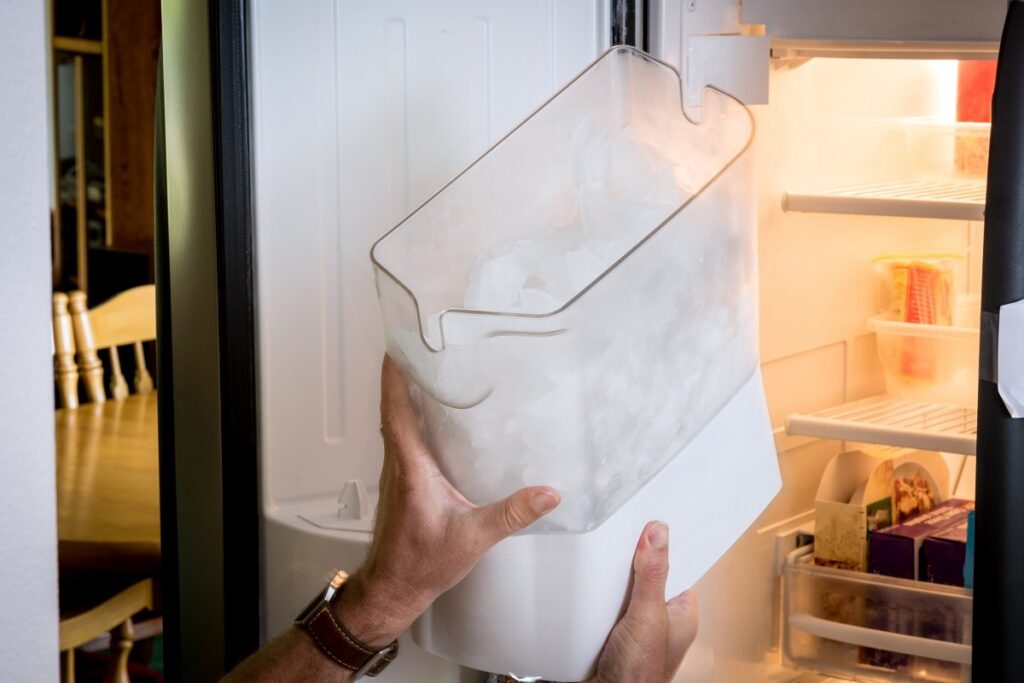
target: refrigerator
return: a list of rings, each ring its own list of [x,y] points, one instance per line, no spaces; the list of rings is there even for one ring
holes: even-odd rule
[[[697,584],[701,629],[675,680],[703,682],[865,680],[970,680],[973,657],[975,680],[1011,680],[997,665],[979,679],[979,658],[1005,651],[1021,629],[1010,596],[1016,580],[1009,569],[982,569],[985,561],[1024,568],[1014,509],[1012,448],[1021,446],[1019,425],[1006,416],[984,367],[990,337],[976,322],[1015,298],[983,266],[983,247],[998,244],[984,229],[987,162],[968,158],[987,144],[988,126],[957,121],[964,72],[997,56],[1009,4],[1004,0],[529,0],[383,0],[376,2],[250,0],[234,17],[244,59],[233,72],[244,74],[248,184],[251,199],[256,471],[239,484],[258,501],[259,635],[265,641],[284,630],[335,569],[357,569],[369,542],[370,519],[351,513],[354,487],[365,487],[375,505],[382,450],[379,434],[379,372],[384,340],[369,252],[372,244],[616,43],[628,42],[679,71],[686,115],[700,121],[703,88],[710,85],[731,94],[748,106],[756,124],[748,171],[757,214],[760,362],[783,487],[765,510]],[[941,451],[950,473],[949,493],[980,500],[979,579],[989,581],[983,625],[970,591],[878,579],[816,572],[807,562],[819,481],[835,455],[863,444]],[[900,396],[882,361],[885,345],[905,342],[906,329],[878,323],[878,271],[886,256],[949,255],[963,311],[950,333],[966,349],[967,387],[957,401]],[[929,605],[951,623],[945,633],[902,641],[891,623],[838,628],[806,607],[831,596]],[[441,683],[484,681],[486,675],[432,655],[404,636],[401,656],[378,680]],[[863,652],[888,646],[924,663],[886,670]],[[1006,202],[1017,176],[1009,152],[993,152],[1006,167],[998,201]],[[1009,248],[1005,271],[1024,269],[1017,244]],[[972,392],[977,385],[979,336],[981,351],[980,423]],[[973,456],[986,448],[996,452],[986,473]],[[174,181],[175,154],[168,149],[169,179]],[[1016,136],[991,132],[1009,148]],[[1015,114],[1008,95],[1006,121]],[[999,219],[1013,223],[1010,208]]]

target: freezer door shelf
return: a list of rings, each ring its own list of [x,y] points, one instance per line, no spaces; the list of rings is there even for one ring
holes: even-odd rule
[[[844,404],[816,412],[791,414],[787,419],[786,434],[821,438],[906,447],[972,455],[976,454],[977,410],[956,406],[915,402],[884,395]]]

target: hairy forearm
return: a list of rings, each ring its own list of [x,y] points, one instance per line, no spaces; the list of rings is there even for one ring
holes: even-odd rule
[[[367,581],[364,572],[358,572],[348,579],[340,597],[333,604],[334,613],[340,622],[360,641],[375,649],[382,649],[398,637],[422,610],[423,600],[388,587],[387,582],[377,580]],[[354,674],[332,660],[320,650],[307,633],[293,627],[244,661],[224,679],[221,683],[236,683],[242,681],[263,681],[281,683],[316,680],[331,683],[344,683],[353,680]]]
[[[331,661],[321,652],[308,636],[293,627],[244,661],[223,679],[221,683],[261,682],[272,683],[282,683],[314,681],[321,681],[325,683],[346,683],[353,680],[353,673]]]

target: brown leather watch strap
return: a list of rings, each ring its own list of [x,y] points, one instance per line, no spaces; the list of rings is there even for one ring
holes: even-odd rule
[[[299,625],[305,629],[324,654],[341,666],[352,671],[372,677],[377,675],[398,655],[398,642],[394,641],[381,650],[375,650],[356,639],[335,616],[329,603],[323,602]]]

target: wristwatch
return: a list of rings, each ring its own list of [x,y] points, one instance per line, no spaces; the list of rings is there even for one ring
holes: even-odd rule
[[[341,666],[355,672],[354,679],[360,679],[365,675],[373,677],[385,669],[398,655],[398,641],[394,641],[382,649],[377,650],[361,642],[350,633],[335,615],[332,608],[332,603],[341,593],[349,575],[343,571],[338,571],[323,592],[317,595],[293,622],[300,629],[306,631],[326,656]]]

